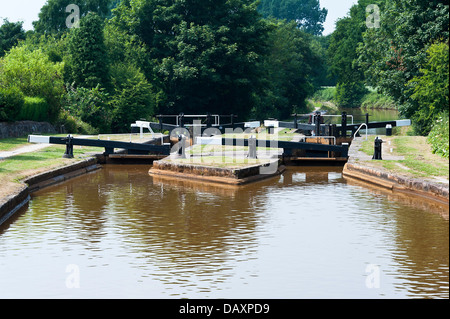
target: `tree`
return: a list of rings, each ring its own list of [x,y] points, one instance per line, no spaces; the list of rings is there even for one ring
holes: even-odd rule
[[[377,4],[381,10],[383,7],[383,0],[359,0],[358,3],[351,7],[348,16],[337,21],[335,30],[331,36],[328,52],[331,74],[337,78],[336,93],[336,100],[339,105],[345,107],[356,107],[360,106],[361,98],[366,94],[364,69],[357,62],[359,55],[357,48],[363,41],[363,34],[367,29],[366,9],[372,4]]]
[[[427,50],[434,42],[439,41],[444,42],[449,40],[449,0],[407,0],[403,1],[385,0],[385,6],[381,15],[380,28],[367,30],[364,34],[363,41],[358,49],[359,55],[358,63],[365,72],[365,77],[368,84],[379,88],[383,93],[392,97],[396,102],[402,115],[410,118],[420,107],[415,100],[410,97],[413,93],[407,83],[414,78],[421,75],[420,69],[424,64],[427,58]],[[423,130],[417,126],[418,131],[426,132],[428,129]]]
[[[427,59],[420,71],[421,75],[415,77],[409,81],[408,85],[412,93],[411,98],[415,102],[418,107],[411,116],[414,123],[420,134],[424,135],[428,135],[437,117],[443,113],[449,111],[449,47],[448,43],[435,43],[428,48],[427,53]]]
[[[132,30],[147,47],[150,60],[155,62],[154,70],[157,81],[161,85],[166,97],[159,111],[166,113],[176,113],[180,112],[191,113],[222,112],[247,115],[253,104],[253,93],[261,78],[255,66],[264,50],[266,27],[256,9],[256,4],[249,0],[220,0],[212,1],[188,0],[184,1],[172,0],[139,0],[133,1],[123,0],[115,12],[117,26],[123,30]]]
[[[298,27],[311,34],[316,35],[321,35],[324,29],[323,24],[325,22],[328,10],[324,8],[320,8],[319,0],[261,0],[258,10],[259,10],[265,18],[275,18],[290,21],[295,21]]]
[[[0,27],[0,57],[4,56],[4,54],[14,46],[18,44],[19,40],[25,40],[25,32],[23,28],[23,22],[10,22],[4,18],[3,23]]]
[[[275,117],[281,119],[289,118],[294,109],[298,112],[306,109],[306,97],[312,93],[313,88],[311,75],[312,75],[313,66],[317,65],[319,60],[313,53],[311,49],[311,37],[299,29],[295,22],[287,23],[283,21],[275,20],[271,22],[272,28],[267,41],[268,51],[264,56],[261,66],[264,75],[265,83],[263,91],[257,96],[258,100],[257,105],[253,111],[252,117],[262,118]]]
[[[49,106],[47,117],[49,121],[54,121],[58,114],[61,104],[61,97],[64,93],[63,78],[63,63],[54,63],[50,61],[48,55],[39,49],[32,49],[25,44],[12,48],[0,61],[0,87],[8,88],[9,87],[17,87],[25,96],[36,97],[41,97],[45,98]]]
[[[131,64],[118,63],[112,69],[112,80],[114,87],[114,92],[110,101],[112,109],[112,130],[115,132],[129,132],[130,124],[141,118],[147,118],[154,114],[155,98],[151,84],[149,84],[141,70]]]
[[[46,4],[41,9],[39,13],[39,20],[32,23],[36,32],[41,33],[60,33],[69,30],[66,21],[71,13],[71,11],[66,13],[66,9],[70,4],[74,4],[74,0],[48,0]],[[90,12],[96,13],[101,17],[107,17],[110,13],[112,5],[117,2],[113,0],[77,0],[75,3],[80,10],[79,15],[80,13],[79,19],[85,16]]]
[[[106,49],[104,41],[103,28],[103,20],[96,13],[90,13],[80,20],[80,27],[72,29],[69,40],[69,55],[66,67],[66,81],[78,87],[83,87],[89,89],[94,88],[98,85],[105,89],[109,89],[110,85],[109,72]]]

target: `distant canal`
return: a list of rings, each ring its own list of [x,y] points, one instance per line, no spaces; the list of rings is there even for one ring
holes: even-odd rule
[[[316,298],[449,298],[449,231],[448,210],[416,198],[401,196],[346,180],[338,168],[290,168],[281,176],[239,188],[224,187],[192,182],[152,178],[147,174],[149,166],[106,166],[102,169],[36,193],[27,207],[8,224],[0,227],[0,298]]]

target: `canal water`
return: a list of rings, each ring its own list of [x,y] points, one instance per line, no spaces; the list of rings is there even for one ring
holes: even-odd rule
[[[412,197],[392,193],[344,179],[340,168],[289,167],[284,174],[261,182],[236,188],[195,182],[156,178],[148,175],[149,166],[116,166],[112,165],[35,193],[30,202],[13,220],[0,228],[0,298],[301,298],[449,298],[449,225],[447,208]]]

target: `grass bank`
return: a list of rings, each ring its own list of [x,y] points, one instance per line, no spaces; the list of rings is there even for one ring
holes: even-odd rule
[[[368,87],[368,93],[363,96],[360,102],[360,107],[367,109],[397,109],[394,101],[391,97],[378,93],[375,89]],[[329,108],[334,109],[338,108],[335,98],[336,92],[336,87],[322,87],[314,93],[310,100],[312,105],[319,109],[326,110]]]
[[[433,153],[432,147],[427,141],[427,137],[417,136],[380,136],[383,141],[382,147],[383,151],[383,160],[379,161],[368,161],[367,165],[383,168],[393,173],[400,174],[422,179],[431,180],[437,182],[448,183],[449,179],[449,164],[448,159]],[[361,145],[360,151],[370,156],[374,154],[374,142],[375,136],[369,136],[368,140],[363,142]]]

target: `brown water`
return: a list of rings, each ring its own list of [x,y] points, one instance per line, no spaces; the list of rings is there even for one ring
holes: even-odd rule
[[[152,178],[147,173],[149,166],[108,166],[103,169],[36,193],[28,206],[14,220],[0,228],[0,298],[320,298],[449,298],[449,233],[448,210],[411,197],[400,196],[344,180],[338,168],[290,168],[282,176],[252,185],[236,188]]]

